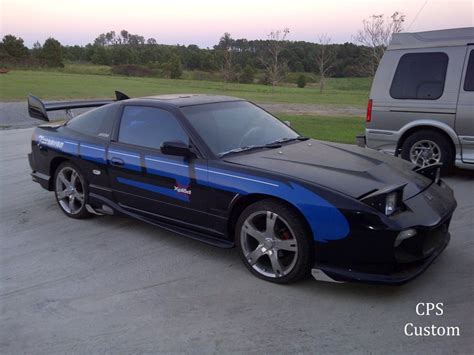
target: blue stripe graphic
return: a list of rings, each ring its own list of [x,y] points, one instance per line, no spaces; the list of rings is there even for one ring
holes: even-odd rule
[[[265,194],[283,199],[294,205],[306,218],[311,228],[315,240],[323,242],[345,238],[349,233],[349,225],[343,214],[333,205],[318,195],[298,184],[292,183],[281,183],[277,181],[241,174],[237,174],[218,169],[212,168],[206,171],[209,173],[207,181],[198,181],[198,183],[214,188],[233,192],[245,195],[255,193]],[[206,170],[202,168],[196,168],[196,170]]]
[[[117,157],[123,160],[124,162],[123,168],[131,170],[140,172],[142,168],[141,167],[141,159],[139,154],[129,152],[115,149],[109,149],[108,154],[108,156],[109,162],[112,157]]]
[[[88,144],[82,144],[81,142],[79,149],[80,154],[82,158],[99,163],[104,164],[106,163],[105,151],[105,147],[103,146]]]
[[[166,177],[171,178],[176,180],[178,187],[188,188],[190,184],[189,170],[189,166],[183,161],[169,160],[161,157],[145,156],[145,163],[147,171],[152,174]]]
[[[323,242],[345,238],[349,233],[349,225],[343,214],[333,205],[312,191],[296,183],[285,183],[266,178],[253,176],[243,173],[226,170],[214,167],[210,168],[200,165],[190,167],[184,160],[169,159],[161,156],[147,156],[144,159],[147,173],[154,175],[167,177],[175,180],[178,188],[190,189],[190,170],[194,171],[196,183],[200,185],[244,195],[258,193],[280,198],[287,201],[293,205],[304,215],[310,226],[315,240]],[[73,141],[44,136],[36,136],[37,142],[68,154],[79,155],[85,159],[103,164],[107,163],[105,146],[78,143]],[[118,182],[124,184],[156,193],[185,202],[190,202],[190,195],[172,189],[120,177],[116,177]],[[140,155],[136,153],[113,149],[109,149],[107,156],[108,160],[114,156],[124,160],[124,169],[140,172],[142,168]]]
[[[189,196],[183,193],[179,193],[173,189],[171,189],[151,184],[141,182],[133,180],[120,177],[116,177],[118,182],[124,184],[138,188],[150,191],[176,199],[186,202],[189,202]]]

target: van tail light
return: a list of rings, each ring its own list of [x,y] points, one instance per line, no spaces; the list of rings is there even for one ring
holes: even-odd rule
[[[373,100],[369,98],[367,106],[366,118],[366,122],[371,122],[372,116],[372,110]]]

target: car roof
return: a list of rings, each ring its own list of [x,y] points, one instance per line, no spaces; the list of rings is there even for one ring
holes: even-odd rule
[[[387,49],[390,50],[411,49],[420,48],[446,47],[453,46],[465,46],[474,42],[474,27],[466,27],[464,28],[458,28],[410,33],[399,33],[393,34],[391,41]]]
[[[194,94],[171,94],[167,95],[161,95],[144,97],[130,100],[126,100],[131,103],[136,102],[145,102],[151,104],[159,102],[178,107],[181,107],[197,105],[214,103],[236,101],[242,101],[243,99],[228,96],[220,95]]]

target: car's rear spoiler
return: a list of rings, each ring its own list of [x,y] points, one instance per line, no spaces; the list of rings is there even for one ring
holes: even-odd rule
[[[69,110],[74,109],[83,108],[98,107],[117,101],[129,99],[129,96],[119,91],[115,91],[116,100],[93,100],[61,102],[44,102],[40,99],[32,95],[28,95],[28,112],[30,117],[41,120],[45,121],[49,121],[49,118],[47,114],[48,111],[66,110],[69,115]]]

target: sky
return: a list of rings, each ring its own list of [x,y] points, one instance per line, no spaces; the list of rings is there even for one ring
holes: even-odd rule
[[[291,30],[288,39],[316,42],[319,34],[326,32],[335,44],[353,40],[353,36],[361,26],[363,19],[375,14],[391,15],[395,10],[406,14],[405,30],[412,32],[458,27],[467,27],[474,26],[474,0],[324,0],[240,0],[236,1],[182,0],[167,1],[152,0],[0,0],[0,33],[2,37],[7,34],[13,34],[24,39],[26,46],[31,47],[35,41],[43,42],[49,37],[54,37],[65,45],[84,45],[93,41],[98,35],[112,30],[118,31],[125,29],[132,33],[155,38],[159,44],[196,44],[203,48],[214,46],[224,32],[230,32],[233,38],[264,39],[270,31],[287,27]]]

